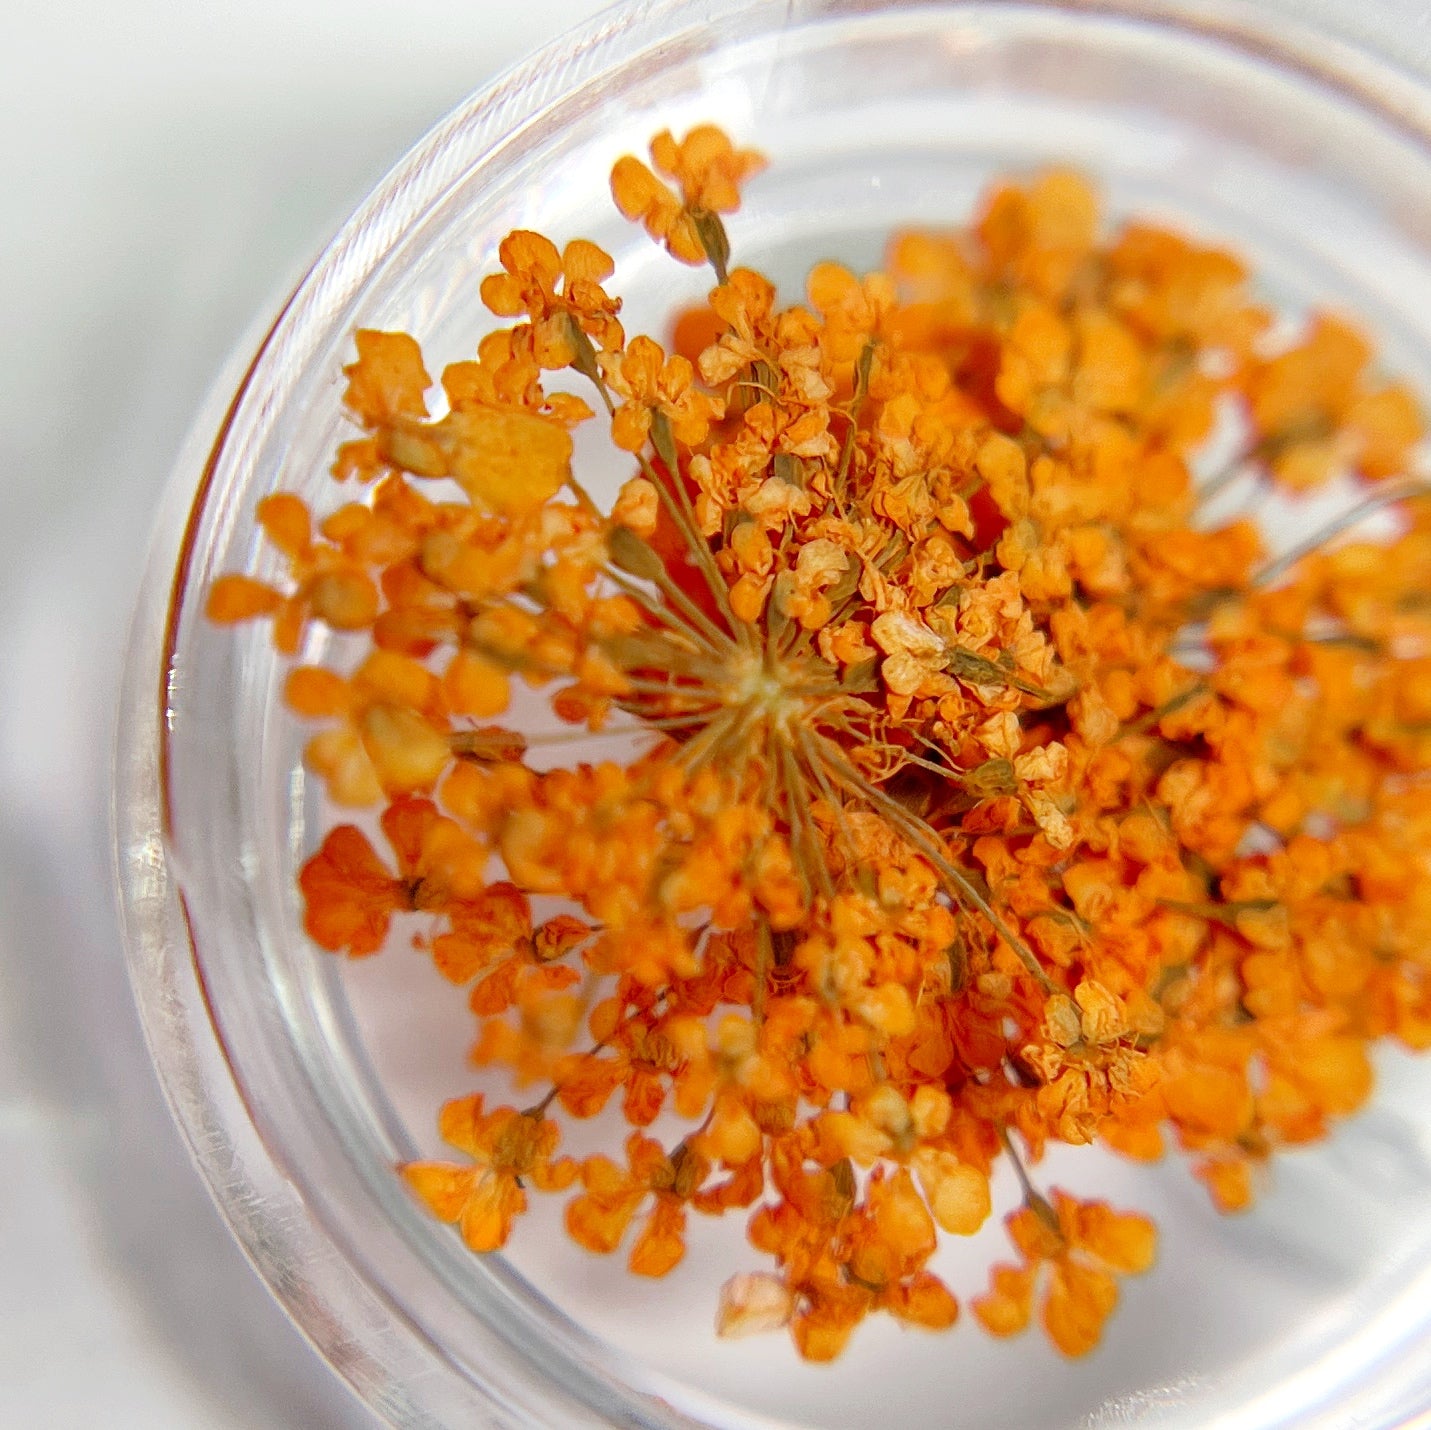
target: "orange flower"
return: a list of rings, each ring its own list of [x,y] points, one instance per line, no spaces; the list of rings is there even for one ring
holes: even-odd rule
[[[1051,170],[1040,175],[1026,185],[1006,184],[996,188],[987,200],[975,228],[994,275],[1011,280],[1047,298],[1059,297],[1066,291],[1078,269],[1094,250],[1098,217],[1098,198],[1086,178],[1067,170]]]
[[[316,619],[338,631],[356,631],[371,627],[379,611],[379,594],[368,572],[336,545],[314,542],[307,507],[293,495],[281,493],[264,498],[258,505],[257,517],[273,545],[287,558],[294,588],[287,596],[252,578],[236,575],[221,576],[210,589],[205,610],[210,619],[225,624],[271,614],[274,618],[274,642],[279,650],[290,655],[297,650],[309,619]]]
[[[677,1104],[694,1113],[704,1106],[683,1091],[690,1082],[690,1062],[653,1016],[634,1014],[611,1026],[616,1011],[610,1002],[596,1009],[590,1023],[604,1046],[602,1052],[568,1058],[557,1073],[560,1102],[572,1114],[586,1118],[597,1114],[616,1090],[622,1089],[622,1115],[635,1127],[649,1127],[663,1108],[669,1091],[675,1089]],[[696,1099],[708,1088],[701,1083]]]
[[[432,950],[435,964],[444,975],[455,983],[468,983],[478,972],[519,947],[531,948],[533,931],[530,904],[526,896],[509,883],[499,882],[484,889],[474,898],[464,901],[452,911],[452,930],[434,941]]]
[[[558,1125],[535,1114],[504,1107],[485,1114],[481,1093],[446,1103],[438,1124],[443,1140],[468,1156],[474,1165],[419,1161],[406,1164],[400,1170],[411,1188],[440,1220],[458,1224],[465,1244],[476,1253],[497,1250],[506,1244],[517,1216],[527,1209],[524,1178],[543,1191],[560,1191],[574,1181],[578,1167],[571,1158],[552,1159],[560,1137]]]
[[[1373,354],[1369,343],[1353,325],[1327,314],[1317,314],[1305,339],[1269,360],[1249,363],[1244,379],[1251,419],[1262,451],[1267,454],[1271,471],[1283,483],[1298,490],[1319,486],[1343,463],[1371,478],[1383,478],[1404,471],[1408,455],[1424,433],[1424,419],[1410,390],[1400,383],[1371,387],[1363,376]]]
[[[652,237],[664,243],[670,253],[685,263],[700,264],[710,255],[709,218],[733,211],[739,206],[741,184],[765,166],[765,159],[753,150],[737,150],[727,136],[713,125],[696,126],[679,143],[667,130],[656,136],[650,150],[655,171],[680,185],[680,197],[642,162],[629,155],[618,160],[611,174],[611,191],[618,207],[626,218],[640,221]]]
[[[812,269],[806,283],[810,302],[824,320],[825,328],[822,337],[822,349],[832,363],[854,365],[867,344],[873,343],[883,336],[895,306],[896,296],[893,282],[883,274],[871,274],[861,280],[846,268],[832,263],[820,263]]]
[[[444,1131],[471,1164],[414,1163],[408,1181],[479,1250],[502,1244],[530,1189],[570,1184],[554,1117],[654,1127],[667,1111],[690,1125],[675,1151],[636,1131],[621,1159],[590,1155],[566,1224],[579,1244],[608,1253],[633,1235],[632,1269],[660,1276],[683,1256],[688,1215],[752,1208],[747,1236],[775,1265],[728,1281],[717,1318],[722,1335],[785,1326],[807,1360],[832,1359],[873,1310],[931,1329],[953,1324],[958,1305],[929,1267],[942,1236],[972,1236],[987,1220],[996,1158],[1012,1159],[1026,1202],[1008,1221],[1020,1262],[996,1267],[976,1314],[997,1335],[1041,1323],[1064,1354],[1090,1351],[1118,1297],[1117,1279],[1152,1263],[1154,1230],[1143,1217],[1035,1189],[1015,1151],[1096,1141],[1143,1161],[1180,1151],[1223,1211],[1247,1207],[1278,1149],[1317,1140],[1370,1096],[1375,1041],[1431,1048],[1431,797],[1431,515],[1412,481],[1379,490],[1384,531],[1272,559],[1253,520],[1209,521],[1214,491],[1395,476],[1423,430],[1411,389],[1377,375],[1370,343],[1348,322],[1323,316],[1279,348],[1238,258],[1140,222],[1104,237],[1091,184],[1065,171],[998,185],[962,230],[892,239],[889,275],[818,264],[801,303],[785,304],[769,277],[730,264],[723,220],[760,160],[707,125],[614,168],[616,202],[684,260],[712,262],[719,283],[677,322],[673,349],[621,332],[606,253],[514,232],[482,294],[506,325],[444,371],[434,419],[422,350],[402,334],[360,332],[344,400],[363,433],[340,449],[331,473],[372,483],[317,521],[294,495],[268,496],[257,516],[288,577],[224,576],[207,593],[214,620],[272,617],[274,645],[292,653],[311,619],[340,634],[284,687],[291,712],[321,723],[304,756],[333,802],[376,806],[392,859],[350,823],[332,830],[300,874],[308,931],[323,948],[373,953],[403,913],[440,971],[469,991],[475,1065],[539,1091],[528,1113],[464,1098],[444,1112]],[[614,468],[588,487],[573,433],[593,404],[542,384],[560,367],[610,413]],[[1247,427],[1247,448],[1220,477],[1208,438],[1230,412]]]
[[[737,149],[727,135],[714,125],[705,124],[694,127],[680,142],[664,130],[651,141],[650,151],[656,171],[680,184],[683,204],[689,210],[706,210],[717,213],[733,213],[739,206],[741,184],[766,167],[766,161],[757,151]]]
[[[305,930],[321,947],[360,956],[376,952],[385,942],[393,913],[411,908],[405,881],[394,878],[360,830],[349,824],[330,830],[319,851],[305,863],[299,879],[305,902]]]
[[[1101,1338],[1103,1328],[1118,1299],[1116,1275],[1142,1274],[1154,1263],[1156,1232],[1146,1217],[1114,1211],[1103,1201],[1081,1202],[1055,1189],[1052,1204],[1026,1205],[1008,1216],[1006,1224],[1023,1261],[1019,1267],[1005,1264],[993,1268],[990,1292],[972,1302],[975,1315],[990,1333],[1001,1337],[1015,1334],[1026,1328],[1043,1283],[1041,1321],[1052,1343],[1066,1356],[1077,1357],[1091,1352]]]
[[[566,1227],[574,1239],[589,1250],[605,1255],[617,1250],[629,1226],[648,1199],[654,1199],[629,1255],[629,1268],[638,1275],[662,1277],[684,1258],[686,1210],[710,1172],[709,1163],[684,1142],[668,1155],[660,1143],[634,1132],[625,1143],[629,1170],[624,1170],[603,1156],[590,1157],[583,1163],[581,1177],[585,1191],[566,1206]]]
[[[639,451],[648,440],[654,415],[661,414],[669,424],[672,437],[685,447],[696,447],[706,439],[712,422],[724,417],[724,401],[699,391],[694,385],[694,369],[689,360],[678,355],[666,358],[660,346],[647,337],[637,336],[622,353],[603,353],[600,365],[610,388],[623,399],[612,420],[612,440],[626,451]]]
[[[424,366],[419,345],[411,336],[400,332],[360,330],[353,335],[358,356],[356,361],[343,369],[349,383],[344,395],[344,404],[368,426],[378,426],[401,417],[422,418],[428,415],[425,394],[433,383]]]
[[[383,813],[382,828],[397,858],[397,876],[390,873],[361,831],[349,824],[331,830],[319,850],[304,865],[298,881],[305,900],[305,930],[321,947],[360,956],[376,952],[385,941],[393,914],[412,910],[443,911],[452,895],[480,875],[481,857],[471,840],[427,799],[400,799]]]
[[[800,1355],[811,1361],[829,1361],[838,1356],[861,1320],[872,1311],[885,1310],[907,1324],[946,1330],[958,1316],[957,1303],[937,1277],[923,1268],[937,1244],[934,1224],[906,1169],[887,1176],[881,1168],[872,1174],[863,1204],[855,1205],[853,1180],[846,1164],[832,1172],[807,1173],[785,1163],[777,1182],[786,1199],[757,1213],[749,1228],[753,1245],[776,1255],[781,1266],[790,1331]],[[738,1299],[739,1288],[727,1285],[724,1318],[727,1331],[750,1329]]]
[[[330,797],[340,804],[359,806],[375,804],[382,796],[429,791],[452,762],[453,749],[441,682],[415,658],[377,650],[346,680],[303,666],[291,673],[286,693],[291,708],[310,718],[337,720],[310,740],[304,754],[308,766],[325,781]]]
[[[722,1287],[717,1318],[717,1334],[723,1338],[731,1339],[778,1330],[788,1325],[796,1309],[796,1297],[782,1277],[774,1273],[742,1273],[730,1278]]]
[[[1047,1124],[1062,1139],[1073,1144],[1091,1142],[1105,1119],[1148,1088],[1152,1074],[1143,1053],[1134,1044],[1139,1032],[1131,1026],[1126,1009],[1106,987],[1087,978],[1078,984],[1072,998],[1056,993],[1046,1002],[1039,1042],[1027,1044],[1020,1054],[1025,1065],[1035,1070],[1044,1082],[1038,1093],[1039,1108]]]
[[[519,229],[503,240],[498,253],[505,273],[485,277],[480,288],[483,301],[497,316],[512,317],[525,313],[532,323],[534,356],[539,367],[557,369],[571,366],[578,361],[578,335],[587,334],[604,350],[619,350],[624,338],[617,316],[621,304],[607,295],[601,284],[615,271],[611,257],[588,240],[574,240],[561,252],[544,236]]]

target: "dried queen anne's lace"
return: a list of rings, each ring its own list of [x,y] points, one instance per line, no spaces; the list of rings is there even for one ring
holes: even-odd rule
[[[306,758],[336,804],[380,808],[381,850],[353,823],[334,826],[300,873],[307,931],[322,948],[369,956],[418,914],[416,941],[469,997],[478,1028],[472,1059],[537,1090],[525,1108],[465,1095],[443,1108],[439,1131],[460,1159],[402,1167],[412,1190],[479,1253],[504,1246],[531,1193],[571,1191],[565,1225],[578,1244],[658,1277],[681,1261],[692,1216],[748,1211],[750,1244],[773,1264],[733,1275],[718,1304],[723,1335],[788,1327],[802,1356],[830,1360],[871,1311],[940,1330],[959,1308],[930,1265],[942,1237],[974,1234],[991,1214],[990,1171],[1009,1157],[1025,1196],[1006,1222],[1019,1262],[997,1265],[973,1315],[996,1336],[1040,1322],[1067,1355],[1094,1347],[1125,1277],[1153,1264],[1152,1223],[1030,1180],[1048,1142],[1101,1143],[1141,1160],[1178,1146],[1224,1211],[1247,1207],[1275,1150],[1320,1139],[1370,1094],[1369,1044],[1431,1045],[1431,520],[1408,464],[1423,423],[1410,391],[1376,376],[1369,344],[1346,319],[1316,314],[1300,339],[1279,346],[1235,256],[1138,221],[1102,238],[1094,191],[1070,172],[998,185],[966,231],[896,234],[884,274],[817,265],[804,304],[782,307],[765,277],[730,264],[723,220],[764,161],[707,125],[615,166],[615,202],[681,260],[715,267],[709,303],[678,318],[671,350],[621,327],[610,258],[593,244],[512,233],[480,294],[506,326],[443,372],[440,418],[418,344],[405,334],[360,331],[345,401],[362,434],[339,450],[333,476],[366,488],[317,522],[294,495],[266,497],[257,515],[289,577],[223,576],[207,598],[215,621],[271,617],[277,649],[292,655],[311,620],[367,640],[351,669],[294,668],[287,703],[317,727]],[[1243,477],[1297,491],[1347,476],[1398,518],[1394,540],[1311,542],[1295,559],[1269,563],[1251,523],[1210,524],[1192,469],[1220,411],[1244,422]],[[544,693],[554,715],[590,737],[644,735],[633,758],[537,769],[522,731],[502,725],[515,680]],[[572,434],[594,405],[543,383],[564,369],[585,381],[635,469],[606,514],[572,472]],[[633,1130],[609,1155],[557,1156],[565,1125],[614,1107]]]

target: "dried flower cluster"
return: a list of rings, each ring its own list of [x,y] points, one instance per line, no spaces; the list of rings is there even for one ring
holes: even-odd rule
[[[990,1168],[1011,1157],[1026,1196],[1007,1224],[1018,1262],[996,1266],[972,1313],[995,1336],[1040,1323],[1064,1354],[1091,1350],[1118,1298],[1117,1278],[1149,1269],[1156,1235],[1147,1218],[1031,1184],[1046,1143],[1101,1143],[1148,1161],[1177,1146],[1223,1210],[1246,1207],[1273,1152],[1319,1139],[1369,1096],[1373,1040],[1431,1045],[1431,521],[1407,462],[1423,426],[1411,393],[1376,376],[1366,339],[1331,315],[1279,342],[1236,257],[1142,222],[1104,238],[1090,185],[1065,171],[996,187],[967,231],[896,236],[883,274],[816,265],[803,303],[785,307],[759,272],[730,267],[723,219],[762,160],[707,126],[615,166],[615,202],[680,260],[716,269],[708,304],[678,321],[673,351],[622,330],[609,257],[592,243],[512,233],[480,295],[504,326],[433,384],[411,336],[360,331],[345,401],[364,433],[340,449],[333,475],[369,485],[317,523],[294,495],[266,497],[257,515],[290,573],[281,585],[227,575],[208,597],[216,621],[271,616],[278,650],[296,653],[309,620],[360,636],[367,654],[349,669],[293,668],[287,703],[317,726],[306,759],[336,804],[381,808],[381,839],[341,823],[302,868],[307,930],[324,949],[371,955],[407,915],[439,970],[468,993],[479,1030],[472,1057],[534,1092],[504,1107],[467,1095],[440,1115],[455,1160],[405,1166],[410,1187],[478,1253],[504,1246],[531,1192],[570,1192],[565,1223],[577,1243],[659,1277],[681,1260],[691,1215],[749,1210],[749,1240],[772,1267],[733,1276],[721,1296],[723,1334],[786,1326],[805,1358],[832,1359],[869,1312],[943,1329],[959,1307],[928,1264],[942,1236],[971,1235],[990,1215]],[[1218,421],[1247,437],[1228,474],[1265,489],[1360,484],[1365,504],[1304,548],[1271,561],[1253,523],[1204,519],[1215,478],[1193,472]],[[619,733],[631,757],[537,769],[524,731],[501,724],[518,681],[591,740]],[[573,475],[571,429],[603,409],[633,471],[608,513]],[[617,1106],[631,1130],[617,1156],[561,1156],[564,1128]],[[1392,536],[1358,542],[1352,524],[1373,507],[1395,519]],[[593,403],[543,384],[566,369],[588,383]]]

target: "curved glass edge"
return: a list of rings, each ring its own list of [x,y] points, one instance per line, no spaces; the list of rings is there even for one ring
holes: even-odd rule
[[[374,1413],[391,1425],[435,1430],[459,1424],[479,1430],[565,1430],[605,1423],[697,1429],[696,1423],[654,1397],[643,1414],[617,1407],[605,1378],[568,1365],[565,1378],[546,1372],[508,1334],[476,1321],[467,1328],[464,1367],[449,1361],[431,1335],[362,1275],[362,1258],[315,1215],[255,1116],[208,998],[184,895],[169,853],[166,751],[170,665],[195,533],[208,498],[224,489],[222,474],[241,450],[247,396],[297,365],[290,341],[312,313],[340,310],[415,216],[474,164],[491,163],[505,139],[611,60],[640,53],[663,33],[669,13],[733,10],[684,0],[650,0],[642,5],[617,5],[507,72],[419,140],[323,250],[293,294],[252,326],[214,382],[179,452],[159,507],[130,631],[112,748],[112,871],[131,982],[142,1029],[163,1092],[189,1152],[229,1229],[266,1287],[327,1364]]]
[[[1398,102],[1407,97],[1424,117],[1431,100],[1419,86],[1431,75],[1431,28],[1424,0],[1333,0],[1256,0],[1257,7],[1264,12],[1275,12],[1281,20],[1319,38],[1319,45],[1325,47],[1328,37],[1335,36],[1350,49],[1361,49],[1410,78],[1415,88],[1408,96],[1397,95]]]
[[[584,1422],[545,1393],[528,1402],[506,1403],[494,1392],[486,1408],[474,1406],[470,1382],[458,1394],[424,1337],[400,1334],[388,1310],[309,1215],[297,1188],[284,1177],[248,1113],[220,1039],[196,967],[186,909],[166,855],[160,765],[166,654],[166,616],[173,594],[173,570],[189,524],[194,472],[202,470],[249,364],[247,354],[257,348],[266,323],[255,329],[218,378],[192,426],[161,504],[145,577],[133,619],[113,741],[111,824],[114,881],[136,1008],[165,1098],[198,1170],[237,1242],[267,1288],[323,1359],[376,1414],[395,1425],[436,1429],[459,1422],[479,1430],[524,1430],[532,1425],[575,1426]],[[480,1349],[496,1370],[509,1369],[510,1353],[496,1336]],[[504,1390],[524,1383],[518,1367],[504,1385]]]

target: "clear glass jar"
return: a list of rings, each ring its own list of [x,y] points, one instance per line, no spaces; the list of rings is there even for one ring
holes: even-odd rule
[[[1391,1427],[1431,1403],[1431,1068],[1387,1056],[1376,1103],[1325,1146],[1281,1161],[1274,1191],[1249,1218],[1221,1220],[1177,1164],[1147,1170],[1080,1152],[1070,1182],[1153,1213],[1164,1227],[1161,1267],[1132,1286],[1099,1354],[1072,1366],[1037,1344],[866,1328],[834,1368],[801,1365],[784,1339],[720,1344],[710,1328],[717,1284],[741,1260],[737,1218],[705,1232],[680,1272],[652,1287],[564,1245],[553,1208],[523,1223],[508,1255],[477,1260],[409,1198],[392,1164],[430,1146],[436,1105],[463,1089],[466,1013],[401,952],[346,965],[303,939],[294,879],[315,834],[298,730],[278,699],[284,671],[259,633],[216,630],[202,619],[202,592],[216,574],[261,566],[252,508],[279,485],[314,499],[343,428],[339,370],[359,325],[415,331],[438,362],[469,352],[485,321],[475,290],[509,228],[592,238],[616,255],[629,331],[651,330],[707,280],[671,264],[612,210],[605,183],[611,161],[661,129],[714,118],[773,158],[732,227],[738,256],[792,282],[815,257],[868,266],[896,224],[956,222],[992,174],[1058,160],[1096,175],[1114,213],[1150,213],[1242,250],[1284,311],[1324,302],[1359,314],[1379,335],[1389,364],[1431,394],[1431,97],[1425,61],[1408,59],[1418,7],[1102,0],[1095,4],[833,0],[654,0],[620,7],[496,82],[421,142],[340,232],[254,350],[238,355],[198,422],[164,503],[128,662],[117,770],[117,849],[134,984],[158,1068],[201,1170],[256,1267],[321,1353],[394,1426],[970,1426],[1027,1430],[1066,1425]],[[994,1223],[945,1266],[956,1291],[972,1291],[999,1242]]]

